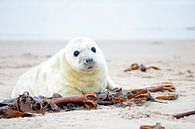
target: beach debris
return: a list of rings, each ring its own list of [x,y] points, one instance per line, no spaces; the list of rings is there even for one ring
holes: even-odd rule
[[[160,68],[156,66],[150,66],[146,67],[145,65],[141,64],[140,65],[136,63],[132,63],[134,64],[131,64],[129,68],[125,69],[124,72],[132,71],[137,70],[139,70],[143,72],[147,72],[146,71],[151,69],[156,70],[160,70]]]
[[[25,92],[17,98],[16,99],[6,100],[1,104],[5,106],[1,106],[0,111],[0,118],[9,118],[22,117],[26,117],[33,116],[33,113],[38,113],[43,114],[47,111],[48,112],[52,112],[59,111],[58,107],[53,103],[49,101],[50,100],[42,96],[35,97],[31,97],[28,92]]]
[[[171,83],[173,82],[162,82],[162,83],[155,86],[150,87],[146,88],[151,92],[160,92],[158,91],[163,92],[167,91],[170,92],[175,92],[176,91],[176,87]]]
[[[155,97],[155,99],[162,100],[177,100],[178,99],[178,95],[176,94],[168,94],[170,95],[160,96]]]
[[[58,111],[58,107],[47,98],[43,96],[33,97],[30,96],[28,92],[24,92],[21,96],[20,94],[19,97],[14,100],[13,101],[12,103],[8,104],[9,109],[16,110],[22,112],[39,113],[44,114],[46,110],[47,111],[51,111],[49,112],[54,111],[52,112]]]
[[[32,117],[33,115],[33,114],[25,112],[21,112],[19,111],[13,110],[6,108],[1,108],[0,111],[0,118],[10,118],[25,117]]]
[[[141,124],[140,129],[164,129],[166,128],[162,126],[161,123],[157,123],[154,125],[142,125]]]
[[[135,105],[142,105],[147,101],[149,101],[153,99],[151,95],[150,94],[147,89],[143,89],[127,90],[123,90],[120,88],[119,90],[115,91],[104,92],[99,94],[97,94],[97,104],[100,105],[114,105],[122,107],[125,107]]]
[[[46,112],[57,112],[64,111],[79,110],[83,110],[96,109],[98,105],[102,105],[106,106],[110,105],[114,105],[118,107],[130,107],[134,105],[137,106],[141,106],[147,102],[147,101],[164,103],[165,102],[158,101],[152,96],[150,92],[162,92],[166,91],[173,92],[175,91],[175,88],[172,83],[168,83],[166,82],[153,87],[144,88],[142,89],[122,90],[122,88],[115,88],[114,90],[110,91],[106,91],[102,93],[100,93],[94,94],[96,93],[85,94],[81,96],[64,97],[59,94],[56,93],[51,97],[38,96],[34,97],[30,96],[28,92],[25,92],[17,98],[9,100],[6,100],[0,103],[0,118],[26,117],[31,116],[36,113],[40,114],[44,114]],[[171,96],[171,95],[167,97],[161,96],[159,96],[158,99],[163,100],[174,100],[179,96]]]
[[[132,64],[130,64],[132,65],[128,68],[123,71],[126,72],[134,70],[138,70],[139,69],[139,65],[136,63]]]
[[[97,98],[96,94],[90,93],[92,94],[86,94],[82,96],[78,96],[68,97],[55,98],[51,99],[51,102],[57,105],[58,106],[72,103],[73,104],[81,104],[85,107],[83,108],[90,109],[96,109],[97,105],[96,101],[97,99]]]
[[[174,118],[179,119],[183,118],[188,116],[195,115],[195,110],[191,110],[193,111],[190,111],[178,114],[173,115]]]
[[[86,94],[82,96],[65,97],[61,97],[59,94],[58,97],[55,93],[55,97],[51,97],[49,98],[42,96],[35,97],[31,97],[28,92],[25,92],[17,98],[12,100],[7,100],[1,103],[0,112],[0,118],[9,118],[22,117],[26,117],[33,116],[32,113],[36,113],[43,114],[46,112],[58,112],[62,110],[65,111],[73,110],[78,109],[94,109],[97,107],[96,98],[96,94]]]

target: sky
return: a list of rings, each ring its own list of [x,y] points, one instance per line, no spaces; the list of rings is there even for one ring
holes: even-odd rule
[[[0,40],[9,39],[64,39],[68,39],[79,36],[88,36],[96,39],[107,40],[118,40],[141,39],[195,39],[195,0],[0,0]]]

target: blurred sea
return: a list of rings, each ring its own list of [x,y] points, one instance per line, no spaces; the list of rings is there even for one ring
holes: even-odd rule
[[[190,40],[195,39],[195,0],[73,0],[23,0],[0,0],[0,40],[35,39],[54,39],[52,40],[59,39],[66,40],[78,36],[88,36],[96,39],[105,40],[113,40],[150,39],[183,39]]]

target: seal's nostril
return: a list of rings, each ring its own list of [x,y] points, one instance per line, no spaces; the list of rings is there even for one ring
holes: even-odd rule
[[[93,62],[93,58],[89,58],[84,61],[88,64],[92,64]]]
[[[89,58],[89,62],[93,62],[93,61],[92,57],[90,60]]]

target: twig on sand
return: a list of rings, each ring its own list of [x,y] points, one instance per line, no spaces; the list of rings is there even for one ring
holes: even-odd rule
[[[174,118],[179,119],[187,116],[194,115],[195,115],[195,110],[191,110],[193,111],[190,111],[183,113],[173,115]]]

